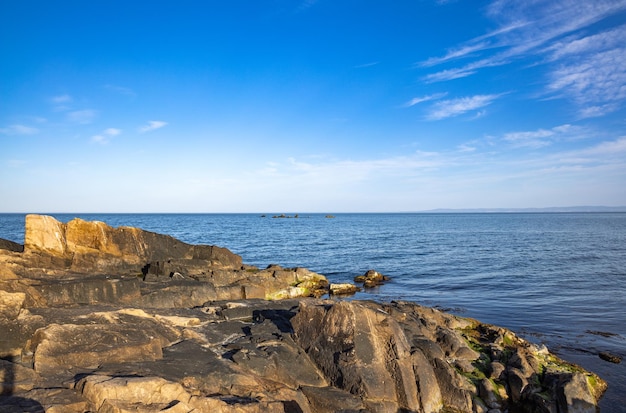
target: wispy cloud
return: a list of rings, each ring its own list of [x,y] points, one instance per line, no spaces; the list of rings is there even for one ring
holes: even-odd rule
[[[356,69],[366,68],[378,65],[381,62],[376,61],[375,62],[371,62],[354,66],[355,70]]]
[[[495,100],[501,96],[501,94],[492,94],[488,95],[477,95],[469,97],[465,97],[445,100],[435,103],[427,116],[427,119],[432,120],[439,120],[457,116],[472,111],[488,106]]]
[[[557,41],[545,48],[542,52],[548,55],[549,61],[555,61],[563,58],[606,50],[623,47],[623,41],[626,37],[626,24],[616,28],[592,35],[582,37],[576,36],[569,36],[561,40]]]
[[[0,128],[0,133],[6,135],[31,135],[39,133],[39,129],[32,127],[24,125],[18,124],[14,124],[4,128]]]
[[[98,113],[96,110],[90,109],[80,110],[74,111],[67,113],[67,120],[74,123],[83,124],[89,124],[94,120]]]
[[[602,116],[618,109],[626,99],[626,46],[609,50],[578,55],[551,72],[549,76],[548,91],[559,94],[572,98],[580,107],[579,113],[582,118]]]
[[[73,101],[73,99],[70,95],[66,94],[61,95],[55,96],[51,98],[51,101],[56,104],[68,103]]]
[[[114,128],[109,128],[105,130],[100,134],[92,136],[91,141],[95,143],[103,144],[107,144],[109,143],[111,138],[118,135],[122,132],[120,129]]]
[[[582,128],[568,124],[564,124],[550,129],[540,129],[532,131],[522,131],[506,133],[503,137],[503,140],[508,142],[517,147],[523,147],[538,148],[550,145],[556,141],[564,139],[579,139],[584,131]]]
[[[563,202],[565,196],[581,192],[598,194],[608,200],[625,199],[623,195],[616,196],[609,186],[600,188],[605,179],[618,179],[626,174],[626,137],[591,143],[576,150],[565,150],[556,146],[552,150],[538,153],[533,151],[525,152],[513,150],[499,139],[500,147],[496,150],[490,147],[484,152],[480,141],[437,152],[417,151],[407,155],[374,158],[359,160],[322,158],[290,159],[270,163],[247,178],[255,182],[254,188],[242,183],[248,190],[259,194],[279,188],[298,195],[292,198],[301,200],[300,209],[319,198],[319,194],[325,194],[339,204],[349,198],[362,197],[364,208],[390,210],[397,199],[403,205],[424,205],[425,199],[433,199],[438,204],[465,206],[473,202],[488,202],[491,206],[510,194],[509,202],[528,205],[530,197],[538,197],[537,202]],[[575,127],[567,125],[562,125],[546,130],[529,132],[525,135],[565,135]],[[374,189],[379,196],[369,200],[363,197]],[[571,198],[576,202],[581,202],[579,198]],[[362,187],[371,190],[361,192]],[[381,198],[388,201],[378,203]]]
[[[148,124],[143,126],[138,129],[140,133],[144,133],[152,131],[163,127],[167,125],[169,123],[162,121],[149,121]]]
[[[444,93],[440,93],[428,95],[420,97],[416,97],[412,99],[404,104],[404,107],[410,107],[420,103],[431,101],[440,99],[446,96],[447,94],[445,91]]]
[[[303,0],[299,5],[297,11],[303,11],[315,5],[318,1],[319,0]]]
[[[418,66],[429,67],[433,66],[453,60],[467,57],[478,51],[481,51],[488,48],[493,46],[488,42],[483,41],[481,42],[477,42],[474,44],[463,45],[458,48],[449,50],[444,56],[440,57],[432,57],[423,62],[419,63]]]
[[[108,84],[104,85],[105,90],[106,89],[119,94],[131,97],[133,97],[133,98],[137,96],[136,92],[130,88],[125,87],[116,85]]]
[[[57,112],[64,112],[70,110],[71,108],[70,104],[73,102],[73,98],[67,94],[57,95],[50,98],[50,102],[53,106],[53,110]]]
[[[463,59],[468,62],[456,67],[450,67],[424,75],[423,80],[428,83],[447,81],[471,76],[486,68],[505,65],[524,59],[535,59],[534,63],[547,64],[547,92],[574,100],[580,107],[580,117],[599,116],[621,107],[626,93],[626,47],[623,40],[626,36],[626,25],[611,27],[602,32],[589,35],[586,29],[599,21],[626,11],[626,0],[598,0],[591,2],[583,2],[575,0],[538,0],[530,1],[504,0],[493,0],[487,8],[487,16],[501,26],[493,31],[467,41],[449,49],[443,56],[430,58],[420,63],[419,67],[431,67]]]

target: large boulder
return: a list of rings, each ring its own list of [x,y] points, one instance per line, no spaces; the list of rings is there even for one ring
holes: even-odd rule
[[[31,214],[26,216],[24,249],[26,253],[41,253],[62,259],[72,271],[96,273],[111,273],[146,274],[152,265],[157,266],[161,263],[173,260],[201,260],[209,266],[216,268],[241,269],[242,265],[242,258],[224,248],[205,245],[190,245],[171,237],[131,227],[113,228],[102,222],[96,221],[89,222],[77,218],[64,224],[51,217]]]

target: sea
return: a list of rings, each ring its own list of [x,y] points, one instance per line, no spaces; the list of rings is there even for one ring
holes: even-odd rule
[[[286,218],[273,218],[273,214],[50,214],[64,223],[74,218],[103,221],[112,226],[132,226],[173,236],[187,243],[223,246],[242,256],[244,263],[262,268],[274,264],[290,267],[304,267],[327,276],[330,282],[349,282],[371,268],[390,277],[390,281],[382,286],[356,294],[353,298],[381,301],[406,300],[511,329],[525,339],[546,346],[561,357],[598,374],[610,384],[600,404],[602,413],[626,412],[626,213],[586,213],[345,213],[328,216],[324,214],[286,214]],[[0,237],[22,243],[24,235],[24,214],[0,214]],[[608,352],[625,358],[619,365],[599,359],[599,352]]]

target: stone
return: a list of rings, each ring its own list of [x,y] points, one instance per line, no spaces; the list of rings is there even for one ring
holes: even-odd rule
[[[492,380],[488,379],[481,379],[478,385],[478,394],[485,404],[491,409],[500,409],[502,406],[498,391]]]
[[[352,284],[348,283],[330,283],[330,295],[352,295],[361,290],[360,288]]]
[[[92,324],[86,325],[66,324],[62,325],[52,324],[37,331],[25,346],[23,360],[32,360],[35,371],[41,374],[54,373],[61,369],[66,370],[76,367],[87,368],[95,368],[104,363],[136,362],[146,360],[156,360],[162,358],[162,347],[168,345],[170,341],[167,337],[162,336],[158,330],[149,328],[145,323],[141,323],[143,328],[138,331],[137,326],[129,326],[121,324]]]
[[[580,373],[574,373],[569,377],[567,377],[567,382],[563,383],[563,386],[558,389],[558,403],[561,408],[561,411],[569,413],[596,413],[597,410],[595,398],[590,390],[586,376]]]
[[[522,398],[524,391],[528,385],[528,380],[526,375],[520,370],[516,368],[509,368],[507,371],[507,382],[509,386],[510,392],[510,396],[513,402],[519,402]]]
[[[0,395],[9,394],[22,391],[30,391],[40,379],[39,375],[33,370],[8,360],[0,359]]]
[[[363,283],[365,288],[372,288],[380,285],[389,280],[389,277],[385,276],[374,270],[367,270],[366,273],[360,276],[356,276],[354,279],[355,282]]]
[[[506,368],[501,362],[495,361],[489,363],[488,368],[489,378],[498,380],[502,378],[502,374],[505,372]]]
[[[20,312],[24,303],[26,295],[20,292],[12,293],[0,290],[0,318],[11,320],[17,319]]]
[[[41,251],[49,253],[53,255],[65,255],[67,251],[67,243],[65,235],[65,226],[54,218],[49,216],[31,214],[26,216],[25,221],[25,242],[24,247],[25,251]]]
[[[22,253],[24,250],[24,246],[21,244],[16,243],[12,241],[0,238],[0,249],[6,250],[8,251]]]
[[[317,413],[330,413],[352,411],[356,412],[364,410],[365,406],[360,398],[345,391],[332,387],[321,387],[303,386],[301,390],[308,400],[313,411]]]

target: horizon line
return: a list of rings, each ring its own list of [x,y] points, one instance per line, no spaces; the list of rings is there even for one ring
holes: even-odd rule
[[[306,211],[302,212],[292,211],[283,211],[279,212],[273,211],[241,211],[237,212],[217,211],[210,212],[206,211],[168,211],[146,211],[140,212],[134,211],[119,211],[115,212],[97,211],[37,211],[23,212],[10,211],[0,212],[0,214],[27,215],[31,214],[42,215],[61,214],[65,215],[72,214],[89,214],[98,215],[133,214],[137,215],[146,214],[172,215],[215,214],[258,214],[263,215],[278,214],[290,214],[294,215],[309,214],[398,214],[425,213],[496,213],[519,212],[535,212],[539,213],[544,212],[626,212],[626,205],[618,206],[602,206],[585,205],[581,206],[537,207],[490,207],[468,208],[438,208],[422,210],[386,211]]]

